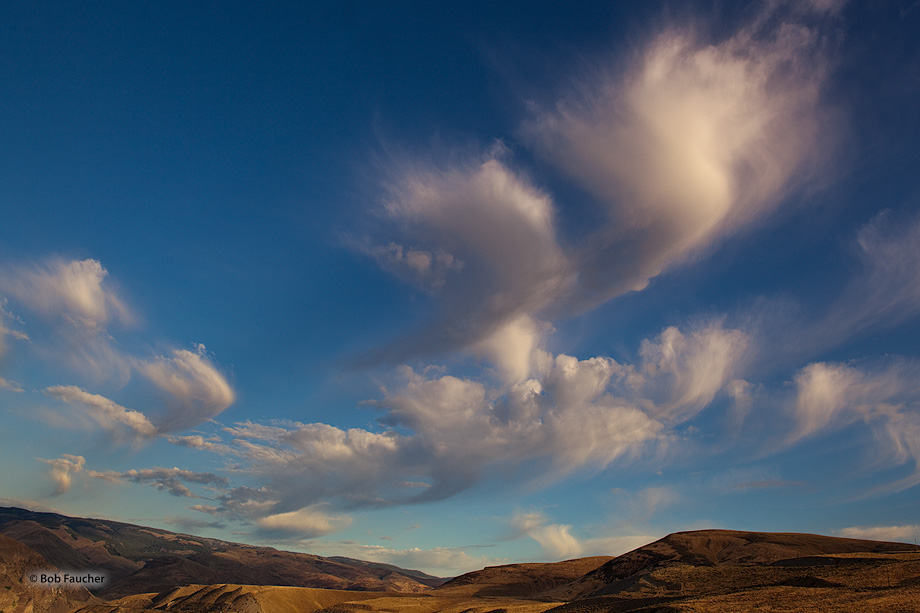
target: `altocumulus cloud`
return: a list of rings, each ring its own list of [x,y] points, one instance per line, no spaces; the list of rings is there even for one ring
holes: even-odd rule
[[[267,485],[259,489],[238,488],[218,506],[196,509],[215,515],[243,518],[257,523],[268,516],[296,519],[300,510],[330,500],[340,507],[370,507],[445,499],[488,479],[547,483],[584,469],[597,471],[619,461],[626,462],[668,447],[674,437],[672,428],[692,418],[734,379],[745,346],[744,335],[714,322],[686,332],[670,329],[647,341],[638,364],[624,364],[610,358],[579,359],[563,354],[553,356],[539,349],[533,359],[538,376],[506,387],[445,374],[425,374],[404,366],[395,386],[382,389],[383,398],[372,403],[380,412],[380,432],[356,428],[344,430],[327,424],[286,422],[242,423],[223,429],[229,440],[211,438],[182,442],[223,455],[235,456]],[[689,387],[682,375],[698,371],[697,363],[716,363],[705,382]],[[532,529],[549,543],[554,529]]]

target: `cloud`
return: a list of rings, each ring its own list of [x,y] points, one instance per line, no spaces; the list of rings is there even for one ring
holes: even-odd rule
[[[881,212],[861,229],[857,237],[856,248],[861,267],[825,318],[822,334],[832,342],[865,330],[882,326],[891,327],[920,314],[920,215],[897,221],[890,212]]]
[[[49,460],[40,458],[38,460],[47,464],[51,467],[50,471],[50,475],[57,487],[53,495],[57,496],[67,492],[71,488],[73,474],[81,472],[84,468],[86,460],[83,456],[67,454],[63,454],[58,458]]]
[[[158,436],[158,430],[148,419],[145,415],[137,411],[128,409],[100,395],[89,393],[75,386],[59,386],[46,387],[44,394],[65,403],[81,407],[88,416],[104,429],[117,437],[121,437],[126,434],[137,442]]]
[[[0,291],[17,300],[20,306],[45,324],[36,337],[34,355],[59,367],[64,362],[79,372],[90,375],[95,384],[104,379],[116,379],[119,386],[126,385],[136,371],[169,396],[171,410],[161,415],[156,425],[160,431],[169,432],[193,426],[218,414],[235,400],[234,391],[224,376],[208,358],[203,345],[197,345],[196,351],[177,349],[166,355],[147,357],[129,355],[109,328],[111,323],[120,323],[124,327],[136,322],[137,318],[112,288],[107,270],[95,259],[69,261],[55,259],[29,266],[9,267],[0,271]],[[76,387],[55,386],[48,388],[50,395],[67,393],[66,402],[81,402],[104,428],[116,420],[142,437],[153,435],[149,423],[143,423],[143,415],[124,408]],[[21,320],[6,309],[7,299],[0,295],[0,360],[5,356],[7,337],[29,341],[29,336],[13,327],[13,323],[22,324]],[[21,389],[18,385],[3,379],[5,389]]]
[[[749,359],[750,337],[741,330],[723,328],[720,323],[714,322],[687,335],[675,327],[666,328],[656,339],[643,341],[640,351],[643,369],[646,378],[644,386],[648,397],[659,400],[652,413],[660,419],[683,421],[711,403],[716,394],[742,371],[745,361]]]
[[[204,345],[198,344],[196,352],[180,349],[174,350],[171,357],[162,356],[149,360],[136,360],[136,369],[162,390],[170,394],[175,403],[175,409],[161,419],[160,427],[162,431],[174,431],[192,427],[219,414],[235,401],[235,393],[225,378],[206,357]]]
[[[915,542],[920,535],[920,525],[902,525],[898,526],[856,526],[844,528],[835,533],[839,536],[849,538],[910,543]]]
[[[274,534],[282,534],[303,539],[315,538],[341,530],[350,525],[352,521],[350,517],[329,515],[326,511],[326,505],[319,504],[306,507],[294,511],[269,515],[261,518],[255,522],[265,533]]]
[[[55,259],[40,265],[10,269],[0,274],[0,290],[12,296],[32,310],[51,320],[62,319],[71,325],[91,333],[102,332],[112,319],[128,325],[135,318],[118,296],[104,284],[108,273],[97,260],[69,261]]]
[[[712,42],[688,26],[668,28],[640,50],[634,62],[619,71],[600,68],[550,108],[536,108],[521,128],[525,143],[566,176],[579,193],[588,193],[602,209],[599,221],[587,232],[566,231],[565,215],[585,202],[561,202],[530,179],[525,169],[510,165],[511,151],[501,142],[467,162],[404,161],[393,163],[383,207],[402,239],[383,239],[374,255],[388,271],[397,266],[422,272],[432,266],[432,255],[443,251],[463,260],[463,270],[439,279],[438,312],[430,326],[376,354],[375,359],[404,360],[409,357],[465,348],[493,364],[509,387],[532,376],[535,359],[552,320],[582,312],[623,293],[642,290],[659,273],[701,256],[721,239],[742,231],[782,206],[792,191],[821,176],[834,150],[829,125],[837,116],[821,99],[828,68],[826,42],[813,17],[834,13],[835,3],[816,0],[813,7],[771,2],[732,36]],[[687,381],[685,392],[704,405],[710,392]],[[410,264],[406,244],[414,244],[415,264]]]
[[[462,269],[455,265],[449,277],[438,276],[445,281],[438,294],[441,311],[431,326],[422,334],[385,350],[392,360],[420,352],[463,348],[502,332],[508,325],[518,325],[550,303],[569,285],[571,272],[566,252],[557,240],[554,206],[550,197],[506,164],[507,150],[499,145],[478,159],[465,165],[439,167],[433,163],[405,163],[395,171],[384,204],[385,213],[420,247],[414,248],[415,264],[409,261],[410,253],[392,241],[384,252],[386,268],[396,259],[421,271],[429,260],[435,265],[438,254],[451,254],[452,262],[463,261]]]
[[[267,516],[293,512],[325,500],[343,508],[384,506],[446,499],[489,479],[533,484],[557,481],[577,471],[596,471],[662,450],[675,438],[671,428],[693,418],[735,379],[749,349],[747,336],[716,321],[683,332],[672,327],[643,343],[638,364],[625,364],[604,356],[582,360],[563,354],[553,356],[540,349],[532,349],[532,378],[510,385],[448,375],[435,368],[419,372],[404,365],[393,385],[382,387],[382,399],[366,403],[378,410],[380,431],[356,428],[344,429],[327,424],[275,421],[267,423],[245,422],[224,428],[221,436],[170,437],[173,442],[238,458],[240,469],[263,480],[265,488],[223,501],[219,512],[255,521]]]
[[[872,455],[876,465],[914,465],[911,474],[880,489],[880,491],[899,491],[920,484],[920,384],[920,363],[901,360],[889,360],[866,368],[857,368],[849,365],[819,362],[811,364],[801,370],[795,378],[796,397],[793,409],[794,424],[788,435],[787,445],[859,423],[865,424],[872,437]]]
[[[544,156],[606,205],[609,223],[589,238],[579,256],[579,285],[574,299],[592,305],[629,291],[639,290],[665,269],[697,255],[720,238],[741,229],[778,207],[790,190],[816,170],[824,156],[820,92],[826,69],[818,33],[790,19],[770,20],[768,15],[724,40],[712,44],[688,29],[673,29],[660,34],[641,53],[639,59],[625,73],[606,76],[583,85],[576,94],[557,103],[552,110],[538,111],[522,131]]]
[[[21,320],[10,312],[6,310],[7,300],[0,295],[0,361],[4,358],[7,352],[6,337],[9,336],[18,340],[28,341],[29,337],[21,331],[7,326],[17,324],[22,324]]]
[[[361,248],[364,252],[372,257],[387,271],[423,286],[435,289],[444,286],[447,273],[462,271],[464,265],[463,261],[442,249],[431,251],[415,248],[406,248],[399,244],[391,241],[385,246],[366,246]]]
[[[543,549],[545,555],[554,560],[570,559],[578,556],[582,551],[582,546],[572,534],[570,525],[552,524],[546,523],[546,518],[539,512],[517,513],[512,520],[512,527],[536,541]]]
[[[226,487],[229,483],[226,478],[210,473],[200,473],[174,467],[170,468],[134,469],[121,473],[113,471],[100,472],[90,471],[90,476],[95,478],[113,482],[128,481],[139,484],[150,485],[173,496],[182,497],[199,498],[184,483],[192,483],[209,486]]]
[[[21,393],[25,391],[17,382],[8,380],[0,376],[0,390],[3,390],[16,393]]]
[[[332,542],[314,541],[310,543],[311,551],[323,555],[345,555],[353,558],[392,565],[407,569],[423,569],[427,572],[443,577],[452,577],[468,572],[479,570],[485,567],[510,563],[509,558],[500,558],[471,555],[466,551],[479,546],[446,548],[448,547],[395,549],[376,545],[359,545],[352,542]]]

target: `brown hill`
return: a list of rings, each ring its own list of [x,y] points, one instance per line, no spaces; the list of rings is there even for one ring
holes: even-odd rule
[[[141,593],[158,592],[189,584],[236,584],[290,586],[354,590],[422,592],[444,581],[417,571],[404,571],[396,567],[328,558],[310,554],[281,551],[268,547],[255,547],[107,520],[76,518],[50,513],[38,513],[21,509],[0,507],[0,532],[34,549],[52,565],[75,570],[105,570],[111,583],[99,594],[111,598]]]
[[[84,588],[66,589],[60,588],[50,589],[32,586],[25,577],[37,569],[47,571],[52,569],[51,565],[36,551],[0,533],[0,611],[16,613],[66,613],[75,607],[99,601]]]
[[[220,584],[216,585],[189,585],[158,593],[133,595],[104,603],[94,603],[78,609],[72,613],[159,613],[164,611],[182,613],[230,612],[239,613],[309,613],[345,602],[359,602],[387,595],[379,592],[367,592],[290,587]]]
[[[613,558],[608,555],[575,559],[554,563],[524,563],[494,566],[464,574],[449,581],[436,590],[439,595],[462,594],[473,596],[498,596],[521,597],[535,596],[559,586],[567,584],[596,569]]]
[[[793,565],[804,557],[830,554],[912,552],[920,552],[916,545],[822,536],[809,534],[749,532],[725,530],[702,530],[674,533],[659,540],[617,557],[572,583],[552,591],[548,595],[561,600],[570,600],[616,593],[628,588],[656,569],[681,565],[703,567],[716,566]]]

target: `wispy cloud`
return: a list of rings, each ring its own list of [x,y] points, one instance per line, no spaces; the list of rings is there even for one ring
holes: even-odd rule
[[[100,395],[89,393],[75,386],[54,386],[44,389],[44,395],[81,408],[95,423],[118,438],[126,436],[138,442],[157,436],[159,431],[144,414],[124,407]]]
[[[896,525],[892,526],[855,526],[844,528],[835,533],[841,537],[884,541],[903,542],[916,542],[920,535],[920,525]]]
[[[194,494],[185,484],[190,483],[209,486],[226,487],[229,483],[226,478],[210,473],[202,473],[174,467],[170,468],[134,469],[123,472],[107,471],[103,472],[91,471],[87,474],[91,477],[112,482],[128,481],[139,484],[149,485],[166,492],[173,496],[194,498],[201,497]]]
[[[108,272],[98,260],[69,261],[55,259],[44,262],[0,269],[0,292],[14,299],[20,309],[38,319],[31,324],[41,329],[37,340],[32,340],[22,329],[25,324],[8,310],[6,297],[0,296],[0,358],[5,357],[7,337],[27,341],[30,357],[54,364],[56,372],[63,365],[69,365],[74,372],[89,376],[88,386],[58,385],[47,387],[44,391],[47,396],[81,407],[85,415],[110,433],[130,433],[135,442],[154,437],[158,433],[174,432],[194,426],[217,415],[234,402],[235,392],[225,376],[209,358],[203,344],[195,344],[195,350],[173,349],[165,355],[139,356],[127,352],[110,327],[115,322],[123,328],[137,323],[138,317],[112,289]],[[113,380],[119,389],[128,384],[134,374],[141,374],[164,393],[167,411],[160,400],[149,417],[84,388]],[[21,384],[0,378],[0,389],[22,391]]]
[[[119,297],[104,283],[108,273],[97,260],[69,261],[54,259],[43,264],[9,269],[0,273],[0,291],[12,296],[32,310],[51,320],[63,320],[68,324],[91,333],[103,331],[108,323],[114,320],[124,324],[131,323],[135,318]]]
[[[824,110],[819,95],[827,71],[819,33],[798,22],[795,15],[767,9],[770,15],[764,15],[729,38],[712,43],[686,26],[665,31],[644,48],[635,63],[624,71],[589,80],[550,110],[538,111],[523,132],[544,156],[592,193],[607,207],[608,225],[593,234],[579,252],[579,284],[573,300],[592,305],[631,290],[639,290],[662,271],[700,253],[722,237],[742,229],[780,206],[788,192],[819,167],[826,153],[822,149]]]
[[[431,326],[383,351],[393,361],[413,355],[465,348],[492,363],[509,386],[524,381],[534,372],[533,351],[541,345],[553,319],[585,310],[626,292],[640,290],[663,271],[700,256],[725,237],[744,230],[782,206],[791,192],[820,174],[833,152],[826,123],[835,117],[820,97],[828,70],[824,39],[809,15],[834,13],[830,8],[771,3],[731,37],[713,41],[686,25],[665,30],[640,50],[634,62],[615,71],[602,66],[549,109],[536,108],[520,130],[526,143],[595,199],[604,210],[600,224],[583,236],[563,231],[566,207],[511,162],[510,150],[501,143],[467,163],[400,160],[389,178],[384,209],[404,237],[416,247],[419,270],[437,252],[451,253],[465,262],[463,269],[443,279],[439,312]],[[409,263],[404,241],[382,240],[388,247],[377,256],[385,268]]]
[[[86,461],[83,456],[67,454],[63,454],[59,458],[51,459],[46,459],[38,458],[38,460],[47,464],[50,466],[50,476],[57,486],[54,495],[60,495],[66,493],[70,489],[72,482],[72,475],[81,472],[84,468]]]
[[[310,542],[311,550],[322,555],[343,555],[359,559],[388,564],[408,569],[423,569],[438,576],[450,577],[492,566],[510,563],[510,559],[473,555],[467,550],[475,550],[481,546],[451,547],[438,547],[426,549],[416,547],[404,549],[391,548],[377,545],[365,545],[352,542],[325,542],[320,540]]]
[[[511,522],[514,529],[536,541],[542,548],[546,556],[556,560],[567,559],[577,557],[582,551],[582,546],[571,533],[572,525],[550,524],[541,513],[533,512],[515,514]]]
[[[351,518],[345,516],[329,514],[326,504],[316,504],[293,511],[268,515],[259,519],[255,522],[265,535],[282,535],[289,538],[306,539],[311,539],[341,530],[351,524]]]
[[[913,470],[911,475],[884,487],[883,491],[899,491],[920,483],[920,396],[920,364],[902,360],[890,360],[865,368],[829,363],[813,363],[802,369],[796,377],[796,398],[794,408],[795,425],[789,434],[789,442],[794,442],[826,432],[838,430],[856,423],[864,423],[873,435],[871,446],[875,464],[890,465],[912,464]]]

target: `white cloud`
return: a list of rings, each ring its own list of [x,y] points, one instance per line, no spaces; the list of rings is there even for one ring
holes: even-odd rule
[[[162,431],[174,431],[192,427],[219,414],[233,403],[236,395],[229,383],[205,355],[204,345],[197,345],[197,352],[179,349],[173,351],[172,357],[161,356],[150,360],[136,360],[136,369],[162,390],[170,394],[174,402],[175,408],[161,419],[159,426]]]
[[[479,570],[485,567],[510,563],[510,559],[471,555],[467,550],[478,546],[447,548],[448,547],[395,549],[376,545],[361,545],[350,542],[334,542],[312,541],[310,545],[310,550],[321,555],[341,555],[369,561],[394,565],[406,569],[422,569],[426,572],[443,577],[452,577],[468,572]]]
[[[157,429],[144,414],[124,407],[100,395],[89,393],[75,386],[59,386],[46,387],[44,394],[65,403],[80,406],[91,419],[104,429],[116,436],[120,437],[126,434],[138,441],[152,438],[158,435]]]
[[[239,458],[242,470],[265,481],[259,513],[247,515],[251,520],[328,501],[347,506],[378,506],[445,499],[489,479],[536,483],[553,482],[580,470],[596,471],[658,451],[675,437],[669,428],[693,418],[734,379],[749,342],[742,333],[711,323],[685,333],[671,328],[643,345],[639,365],[622,364],[606,356],[582,360],[562,354],[555,356],[534,349],[531,369],[536,378],[495,386],[482,381],[448,375],[434,369],[419,372],[402,366],[400,381],[382,389],[383,398],[369,404],[380,410],[381,433],[359,428],[343,429],[327,424],[278,421],[267,423],[244,422],[223,429],[232,440],[211,436],[170,437],[171,442]],[[562,543],[566,537],[561,531],[555,535]],[[227,504],[225,512],[239,513]]]
[[[644,386],[648,397],[659,400],[652,414],[660,419],[683,421],[711,403],[716,394],[732,380],[743,369],[752,340],[742,330],[728,330],[715,322],[686,334],[675,327],[666,328],[656,339],[643,341],[640,352],[642,359],[642,370],[645,377]]]
[[[531,512],[529,513],[517,513],[512,520],[512,527],[536,541],[542,548],[546,556],[553,560],[571,559],[577,557],[582,553],[583,549],[580,543],[571,533],[572,526],[568,525],[546,523],[546,519],[541,513]]]
[[[384,206],[388,216],[419,246],[410,251],[391,241],[385,251],[387,262],[397,261],[417,270],[444,268],[448,263],[439,264],[439,254],[450,254],[453,274],[446,277],[438,272],[434,278],[445,281],[439,294],[441,311],[426,333],[390,348],[390,357],[400,359],[408,353],[464,348],[481,341],[480,351],[500,360],[499,367],[512,377],[520,377],[527,357],[504,351],[494,354],[495,338],[510,334],[522,340],[528,326],[534,323],[538,312],[569,287],[571,270],[565,251],[557,239],[552,199],[501,160],[508,154],[501,146],[471,164],[442,168],[426,163],[402,165],[397,171]]]
[[[879,491],[899,491],[920,484],[920,378],[920,363],[897,360],[890,360],[865,369],[846,365],[820,362],[811,364],[801,370],[795,378],[796,398],[793,410],[794,424],[788,435],[787,443],[792,443],[827,432],[862,423],[872,435],[871,454],[875,466],[912,465],[914,469],[910,475],[879,489]]]
[[[52,320],[62,319],[71,325],[92,333],[103,331],[107,323],[114,319],[122,323],[131,323],[134,318],[121,299],[104,283],[108,273],[97,260],[67,261],[56,259],[39,266],[17,268],[0,273],[0,289],[31,309]]]
[[[655,38],[630,70],[589,83],[552,110],[538,113],[525,127],[524,133],[551,162],[555,163],[608,206],[609,224],[589,238],[579,256],[579,290],[574,297],[592,305],[628,291],[644,289],[648,280],[776,208],[790,189],[817,167],[821,159],[822,117],[827,114],[818,102],[825,71],[817,33],[789,21],[764,30],[767,18],[723,41],[711,45],[689,31],[670,30]]]
[[[254,523],[268,533],[282,533],[287,536],[306,539],[314,538],[344,529],[351,524],[351,517],[331,515],[326,511],[326,505],[319,504],[302,508],[295,511],[268,515],[259,519]]]
[[[854,526],[841,529],[836,534],[840,537],[895,542],[903,542],[908,543],[915,542],[920,536],[920,525],[897,525],[895,526]]]
[[[24,392],[24,390],[19,383],[0,377],[0,390],[3,390],[16,393],[20,393]]]
[[[86,462],[84,457],[79,455],[63,454],[58,458],[49,460],[40,458],[38,460],[47,464],[51,467],[50,472],[50,476],[57,486],[54,495],[59,495],[67,492],[71,488],[73,474],[81,472],[84,468]]]
[[[549,325],[527,314],[522,314],[514,318],[508,320],[498,327],[489,335],[471,346],[473,353],[488,358],[490,362],[496,365],[505,382],[512,384],[521,382],[531,375],[544,337],[550,329]]]

